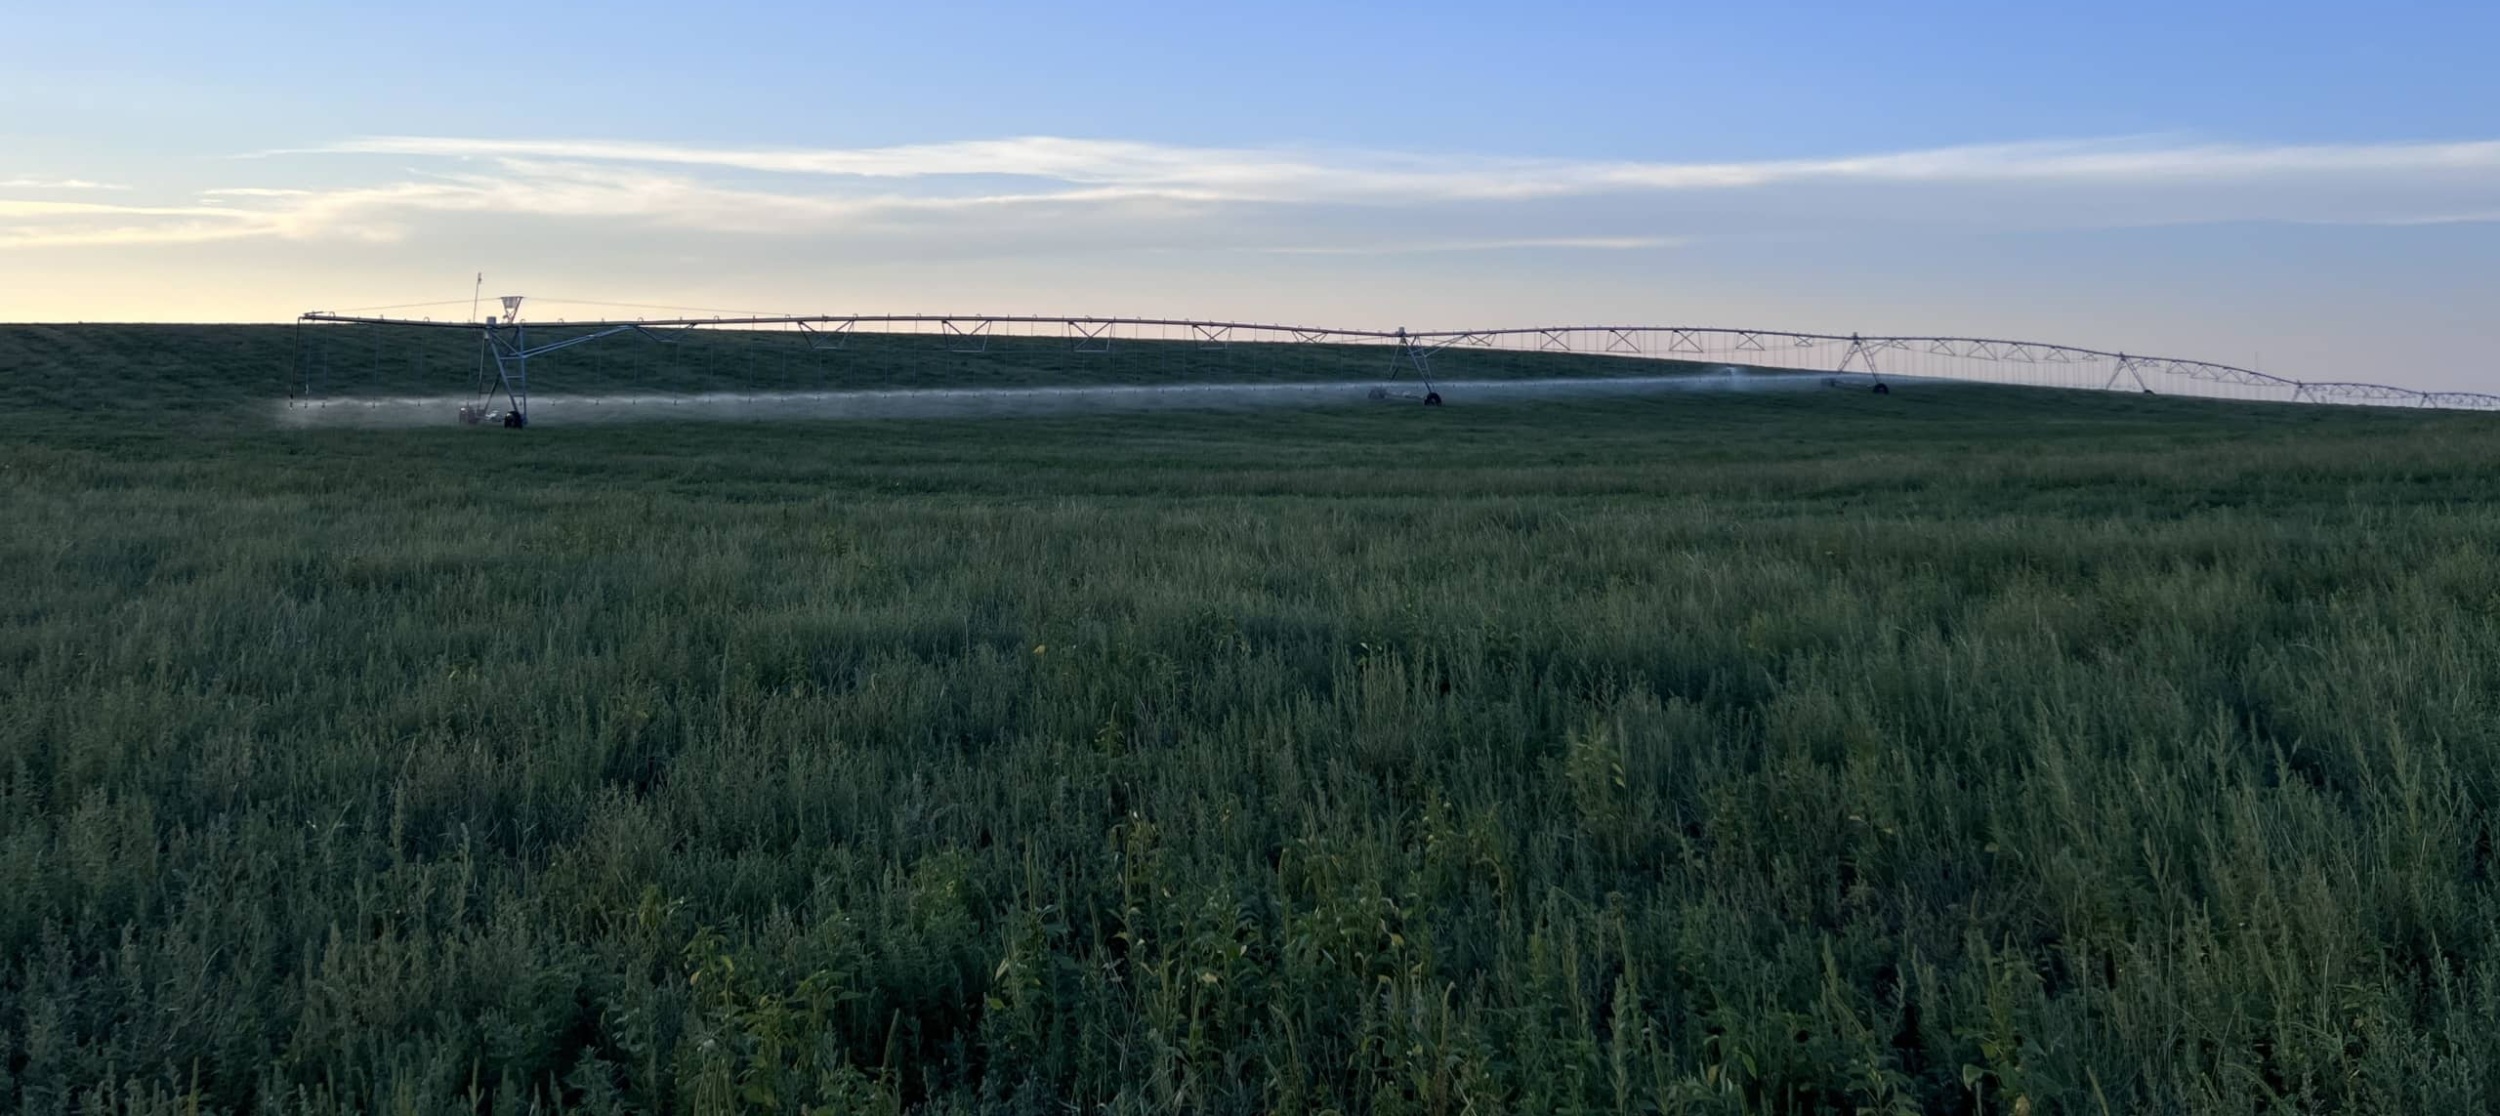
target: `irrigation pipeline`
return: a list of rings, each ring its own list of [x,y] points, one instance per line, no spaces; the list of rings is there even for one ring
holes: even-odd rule
[[[1701,326],[1586,325],[1462,330],[1361,329],[1175,318],[987,315],[754,315],[531,321],[528,328],[557,335],[565,347],[615,333],[674,331],[788,331],[806,335],[810,349],[844,349],[855,339],[918,334],[959,353],[986,352],[992,339],[1060,343],[1075,352],[1108,353],[1116,346],[1175,341],[1210,350],[1238,345],[1395,345],[1422,371],[1429,361],[1476,352],[1583,354],[1842,374],[1881,384],[1887,376],[2306,403],[2500,410],[2500,393],[2421,390],[2368,382],[2302,380],[2221,363],[2032,341],[1960,336],[1863,335]],[[315,311],[300,316],[299,327],[357,325],[485,331],[481,324]]]

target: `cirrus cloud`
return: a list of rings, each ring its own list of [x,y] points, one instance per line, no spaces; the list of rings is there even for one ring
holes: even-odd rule
[[[319,149],[326,152],[499,159],[538,158],[621,164],[665,165],[862,179],[921,179],[956,176],[1000,176],[1158,190],[1201,199],[1301,202],[1378,199],[1510,200],[1613,192],[1731,189],[1813,181],[1913,183],[2063,181],[2109,184],[2266,179],[2293,175],[2384,176],[2453,173],[2487,177],[2500,172],[2500,141],[2358,145],[2152,145],[2137,141],[2043,142],[1969,146],[1823,159],[1685,163],[1540,159],[1174,146],[1132,142],[1045,137],[848,149],[744,149],[618,141],[371,137]]]
[[[1007,254],[1085,241],[1130,246],[1334,253],[1542,249],[1626,251],[1663,248],[1701,238],[1818,235],[1869,225],[1988,231],[2244,221],[2395,225],[2488,220],[2500,207],[2500,141],[2342,145],[2243,145],[2116,140],[1979,145],[1813,159],[1713,162],[1542,159],[1313,149],[1223,148],[1048,137],[856,148],[735,148],[633,141],[386,136],[260,155],[244,163],[278,179],[129,204],[23,196],[24,192],[106,188],[81,179],[0,179],[0,247],[62,247],[328,236],[381,242],[424,234],[435,221],[485,217],[748,236],[818,236],[896,243],[976,243]]]

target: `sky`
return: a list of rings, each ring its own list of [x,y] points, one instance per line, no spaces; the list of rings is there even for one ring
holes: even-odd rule
[[[408,314],[465,318],[475,285],[549,304],[776,311],[1135,315],[1424,329],[1571,324],[1708,326],[2012,337],[2251,365],[2286,376],[2500,391],[2500,4],[2490,3],[1590,3],[940,3],[140,4],[103,1],[12,10],[0,39],[0,321],[284,321],[305,310],[409,305]]]

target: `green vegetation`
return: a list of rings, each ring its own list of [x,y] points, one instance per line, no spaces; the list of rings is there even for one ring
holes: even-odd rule
[[[265,410],[286,379],[286,330],[0,329],[0,523],[0,1104],[31,1112],[147,1111],[1758,1112],[2489,1111],[2500,1107],[2500,916],[2492,840],[2500,789],[2500,424],[2480,416],[2279,408],[1977,388],[1674,397],[1624,402],[950,422],[277,432]]]
[[[1390,346],[1221,340],[1118,340],[1095,352],[1058,337],[660,329],[560,350],[531,361],[531,379],[556,392],[878,389],[1178,383],[1379,380],[1409,367]],[[468,387],[481,369],[478,339],[470,330],[360,325],[310,325],[281,349],[275,330],[257,336],[265,362],[254,374],[282,393],[316,398],[436,394]],[[1481,379],[1626,375],[1650,376],[1722,365],[1552,352],[1461,348],[1444,351],[1441,363],[1452,375]],[[554,324],[531,327],[526,339],[533,348],[591,334],[589,328]]]

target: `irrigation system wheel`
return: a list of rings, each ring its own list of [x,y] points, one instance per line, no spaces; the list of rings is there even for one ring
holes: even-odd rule
[[[1437,392],[1427,392],[1423,401],[1426,406],[1441,406],[1443,401],[1441,395]]]

